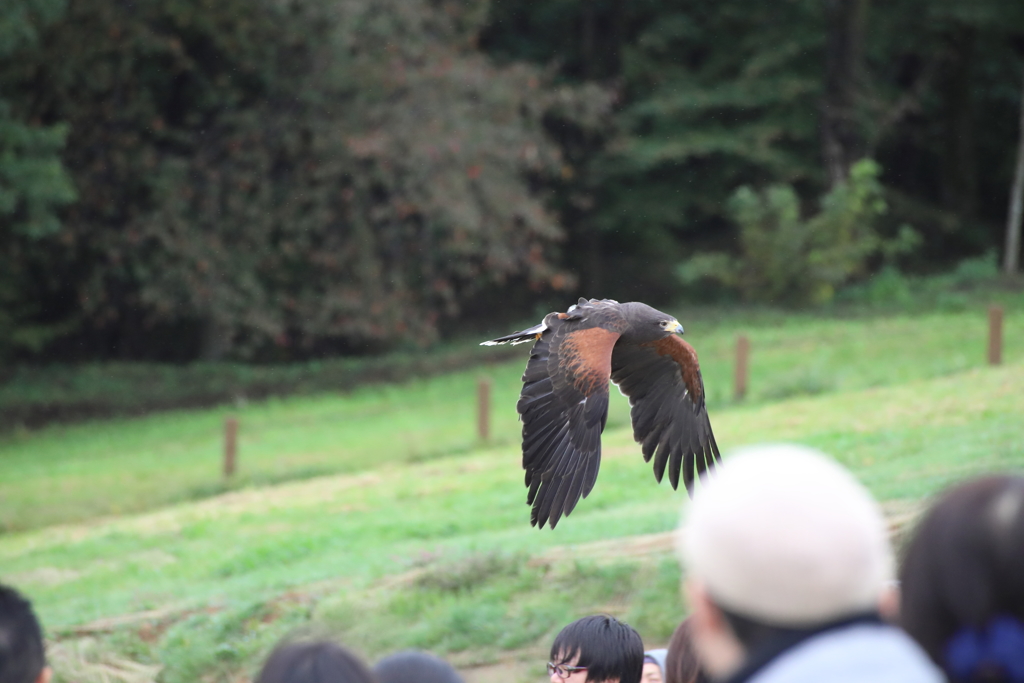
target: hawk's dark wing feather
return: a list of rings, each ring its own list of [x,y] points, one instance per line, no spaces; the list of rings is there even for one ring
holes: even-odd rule
[[[619,334],[597,326],[595,316],[569,315],[549,314],[545,319],[543,332],[533,347],[523,378],[524,386],[517,407],[523,423],[523,466],[526,471],[525,483],[529,488],[527,502],[532,505],[531,523],[540,527],[548,522],[553,529],[561,517],[570,513],[581,497],[586,497],[594,486],[600,463],[600,436],[606,422],[612,351]]]
[[[681,471],[686,490],[692,495],[695,476],[701,476],[721,458],[714,438],[705,405],[703,384],[695,350],[680,337],[673,335],[654,342],[638,345],[621,343],[615,346],[612,356],[611,379],[630,400],[634,439],[641,444],[645,461],[650,461],[653,455],[655,477],[660,482],[667,466],[671,485],[677,489]]]

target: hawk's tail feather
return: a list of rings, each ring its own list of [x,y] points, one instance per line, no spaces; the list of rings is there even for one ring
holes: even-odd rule
[[[519,332],[514,333],[481,343],[481,345],[498,345],[510,343],[513,345],[537,340],[548,327],[543,323]]]

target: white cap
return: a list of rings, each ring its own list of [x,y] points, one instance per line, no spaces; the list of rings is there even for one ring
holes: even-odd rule
[[[782,626],[812,626],[877,608],[881,596],[893,574],[893,560],[883,515],[870,494],[849,472],[823,454],[802,446],[783,445],[749,448],[728,459],[705,487],[700,487],[685,519],[680,551],[689,576],[702,582],[711,598],[723,608],[767,624]]]

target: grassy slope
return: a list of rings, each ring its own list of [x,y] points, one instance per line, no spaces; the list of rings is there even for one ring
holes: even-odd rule
[[[528,598],[537,591],[579,586],[592,589],[555,603],[571,613],[599,608],[610,587],[626,585],[633,570],[622,566],[605,571],[576,567],[537,571],[508,553],[537,554],[549,547],[668,530],[676,524],[681,495],[654,483],[647,466],[641,463],[627,429],[610,431],[603,468],[596,491],[554,533],[529,528],[515,445],[413,465],[246,490],[141,515],[77,526],[54,527],[0,538],[2,577],[30,593],[51,630],[109,615],[162,607],[224,609],[220,617],[199,616],[167,633],[159,655],[180,666],[192,656],[209,666],[216,656],[201,657],[177,640],[195,632],[201,640],[234,642],[219,619],[244,632],[253,610],[266,609],[266,601],[293,587],[329,580],[319,594],[331,596],[316,612],[335,622],[369,653],[407,643],[450,651],[475,646],[473,623],[491,623],[497,617],[519,627],[509,646],[531,644],[571,614],[550,614]],[[716,417],[719,440],[732,446],[763,441],[792,440],[812,444],[837,454],[883,499],[923,496],[960,477],[979,472],[1024,466],[1024,430],[1018,417],[1024,413],[1024,363],[1008,367],[975,370],[938,379],[727,410]],[[497,568],[485,571],[480,594],[460,597],[458,588],[388,594],[371,609],[360,607],[365,591],[383,577],[452,558],[485,558],[498,551]],[[308,606],[282,620],[270,619],[279,630],[309,620]],[[506,614],[519,594],[539,612]],[[382,623],[390,625],[384,640],[368,636]],[[494,582],[489,575],[503,572],[512,578]],[[266,644],[248,634],[237,642]],[[625,596],[622,608],[627,610],[635,596]],[[437,575],[459,574],[449,566]],[[650,615],[635,613],[641,624]]]
[[[460,373],[404,386],[366,388],[345,396],[288,399],[243,407],[242,472],[237,490],[216,495],[220,422],[226,411],[185,412],[25,433],[0,444],[0,517],[9,528],[30,529],[0,536],[0,581],[16,584],[32,597],[49,629],[67,634],[90,620],[153,609],[164,613],[91,638],[63,639],[52,651],[63,680],[104,680],[109,670],[83,668],[89,656],[108,667],[127,660],[166,666],[161,681],[230,681],[253,669],[272,642],[292,628],[320,624],[370,656],[406,645],[431,649],[466,663],[502,659],[511,651],[536,655],[555,629],[578,615],[603,610],[624,615],[651,642],[663,642],[679,617],[678,568],[670,559],[619,557],[597,563],[577,560],[577,545],[672,529],[683,496],[655,483],[630,437],[625,400],[614,400],[601,476],[593,494],[555,532],[529,529],[519,464],[514,406],[521,362],[495,368],[495,443],[483,449],[473,439],[474,372]],[[700,311],[679,312],[701,354],[719,442],[728,448],[765,441],[798,440],[839,455],[881,499],[916,499],[970,473],[1024,467],[1024,344],[1024,315],[1013,309],[1007,318],[1007,366],[982,368],[985,330],[983,315],[952,313],[853,320],[816,320],[806,317],[718,318]],[[751,337],[754,347],[751,402],[738,406],[728,403],[732,343],[740,329]],[[179,501],[160,510],[81,522],[75,518],[154,508]],[[30,530],[58,520],[73,523]]]
[[[625,428],[608,433],[599,485],[568,521],[553,532],[530,529],[515,445],[420,464],[239,491],[146,514],[83,525],[57,527],[0,537],[0,562],[4,575],[33,590],[54,627],[172,603],[196,604],[340,576],[358,581],[409,568],[421,554],[454,547],[538,550],[546,547],[670,529],[675,522],[681,495],[655,483]],[[739,408],[720,413],[715,425],[721,442],[733,447],[748,443],[787,440],[811,444],[839,456],[881,499],[922,497],[951,480],[977,471],[1023,465],[1024,364],[892,387],[792,400],[759,407]]]
[[[222,420],[228,412],[241,416],[241,474],[231,487],[262,485],[332,473],[350,473],[467,452],[477,447],[475,436],[475,380],[484,371],[494,380],[494,444],[513,444],[519,436],[514,410],[523,360],[478,371],[467,371],[399,386],[366,387],[349,394],[272,400],[231,410],[181,411],[132,420],[116,420],[7,435],[0,440],[0,530],[21,530],[94,517],[137,512],[220,493],[229,488],[218,479]],[[700,353],[713,421],[730,400],[733,347],[737,333],[746,333],[752,341],[750,402],[757,404],[790,396],[894,385],[911,380],[944,376],[983,364],[986,328],[983,310],[846,320],[814,318],[808,315],[734,314],[724,317],[711,311],[678,311],[688,330],[687,336]],[[1011,364],[1024,358],[1024,307],[1011,303],[1006,320],[1006,358]],[[628,425],[628,408],[624,401],[613,402],[608,426],[612,428]]]

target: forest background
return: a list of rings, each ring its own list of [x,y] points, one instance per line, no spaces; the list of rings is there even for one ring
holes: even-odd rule
[[[9,367],[52,362],[228,360],[273,363],[420,349],[450,336],[563,308],[580,295],[648,301],[756,301],[795,306],[823,305],[874,274],[938,272],[968,257],[1000,258],[1013,271],[1019,252],[1006,228],[1021,131],[1021,96],[1024,73],[1024,3],[1007,0],[780,0],[776,2],[657,0],[7,0],[0,11],[0,359]]]

